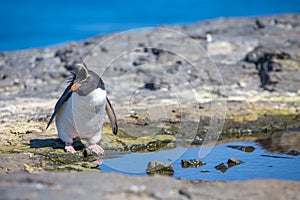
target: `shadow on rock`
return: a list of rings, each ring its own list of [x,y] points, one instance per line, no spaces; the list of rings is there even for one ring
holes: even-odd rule
[[[43,148],[52,147],[54,149],[64,149],[65,145],[65,143],[59,138],[48,138],[46,139],[34,139],[30,140],[30,148]],[[85,147],[83,143],[79,140],[75,140],[73,144],[75,150],[83,150]]]

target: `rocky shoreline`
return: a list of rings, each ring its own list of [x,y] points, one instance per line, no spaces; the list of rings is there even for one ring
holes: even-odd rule
[[[61,199],[69,198],[74,199],[84,199],[88,197],[90,199],[173,199],[264,199],[297,199],[299,196],[299,189],[300,183],[298,182],[271,180],[254,180],[243,182],[233,182],[229,183],[223,182],[208,182],[196,181],[192,182],[175,180],[169,177],[161,176],[142,177],[126,176],[118,174],[84,173],[50,173],[45,176],[38,174],[31,175],[29,174],[21,174],[1,175],[0,183],[1,199],[54,199],[52,198]]]
[[[281,134],[283,130],[294,130],[293,144],[281,144],[285,153],[291,149],[300,150],[298,129],[300,125],[300,15],[288,14],[255,18],[219,19],[183,26],[162,27],[180,32],[202,45],[209,57],[204,59],[202,55],[192,55],[188,61],[170,52],[161,50],[166,40],[172,41],[177,38],[171,34],[159,35],[159,29],[154,29],[148,40],[139,41],[134,32],[123,38],[128,44],[136,42],[140,47],[112,62],[109,67],[94,68],[95,63],[105,62],[100,55],[108,55],[115,52],[109,46],[97,45],[110,36],[95,37],[81,42],[43,48],[0,53],[0,174],[16,174],[12,175],[0,175],[0,190],[9,195],[10,191],[8,186],[14,186],[21,190],[33,184],[33,195],[39,195],[38,185],[45,185],[34,180],[46,180],[48,175],[55,176],[52,171],[75,172],[89,171],[88,173],[73,175],[69,178],[75,182],[76,176],[82,176],[83,180],[73,187],[75,188],[84,183],[97,164],[93,163],[96,159],[85,150],[81,141],[76,146],[80,155],[69,155],[62,150],[63,144],[58,138],[54,125],[45,131],[46,125],[56,101],[66,86],[65,80],[74,68],[74,64],[85,60],[91,68],[103,72],[103,78],[109,91],[109,95],[117,114],[121,135],[113,136],[107,122],[101,144],[108,152],[118,151],[122,152],[153,151],[163,148],[173,148],[177,145],[201,145],[205,141],[216,141],[220,142],[243,139],[267,141],[272,135]],[[113,175],[112,184],[118,182],[118,177],[133,182],[139,181],[142,185],[155,180],[164,180],[176,185],[177,193],[170,197],[192,199],[202,192],[186,192],[178,188],[184,187],[194,191],[199,189],[198,185],[217,190],[223,187],[228,187],[226,194],[231,195],[236,189],[237,183],[199,183],[186,183],[163,177],[142,178]],[[288,193],[292,198],[297,196],[297,182],[271,181],[256,181],[261,186],[267,183],[273,186],[266,190],[272,194],[275,190],[284,192],[276,199],[284,199],[284,194]],[[220,108],[221,114],[216,114],[217,118],[224,127],[216,136],[212,135],[207,136],[210,129],[213,109],[218,106],[213,102],[223,102]],[[132,199],[139,197],[147,199],[159,199],[158,195],[143,191],[134,195],[124,187],[121,193],[105,191],[108,199],[108,194],[126,196]],[[217,66],[222,79],[218,79],[211,71],[194,72],[191,63],[208,65],[212,60]],[[267,197],[262,189],[255,188],[255,180],[240,184],[241,188],[251,187],[258,190],[258,198]],[[123,48],[122,44],[117,42],[110,44],[115,48]],[[107,175],[99,173],[99,183],[105,180]],[[162,45],[161,49],[148,47],[155,44]],[[39,173],[31,180],[31,175],[21,173]],[[217,192],[214,196],[206,196],[217,199],[221,197]],[[191,97],[192,91],[197,91],[196,99]],[[238,195],[227,198],[238,199]],[[250,194],[248,189],[241,193]],[[186,51],[183,46],[178,51]],[[53,191],[50,186],[49,196]],[[67,176],[63,173],[57,177]],[[68,194],[62,191],[63,196]],[[176,44],[180,46],[180,40]]]

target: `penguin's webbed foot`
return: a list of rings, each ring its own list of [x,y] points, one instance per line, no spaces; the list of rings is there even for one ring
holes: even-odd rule
[[[73,144],[66,144],[65,148],[66,152],[69,152],[75,154],[76,152],[76,151],[72,145]]]
[[[88,147],[94,155],[95,154],[97,155],[95,156],[100,156],[104,154],[104,151],[102,147],[96,144],[91,144],[93,145],[89,145]]]
[[[99,159],[93,162],[93,163],[97,165],[101,165],[104,161],[103,159]]]

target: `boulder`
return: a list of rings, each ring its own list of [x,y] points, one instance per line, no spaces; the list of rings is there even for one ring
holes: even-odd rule
[[[224,173],[227,171],[228,167],[223,163],[220,164],[216,166],[215,165],[215,169],[216,169]]]
[[[300,152],[296,150],[291,150],[286,154],[289,155],[296,156],[300,155]]]
[[[181,160],[181,164],[182,168],[197,168],[201,166],[206,164],[206,163],[196,159],[191,159],[189,160]]]
[[[230,158],[229,160],[228,158],[227,165],[228,163],[228,168],[239,165],[243,162],[235,158]]]
[[[246,146],[232,145],[228,145],[227,147],[235,149],[246,152],[253,152],[255,149],[255,147],[251,146]]]
[[[163,175],[168,175],[172,176],[174,173],[174,169],[172,165],[172,164],[160,162],[158,161],[153,161],[149,162],[147,167],[146,172],[148,175],[152,175],[156,174]]]

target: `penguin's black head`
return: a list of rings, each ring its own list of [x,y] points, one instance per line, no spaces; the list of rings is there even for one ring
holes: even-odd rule
[[[94,72],[90,70],[88,70],[86,65],[84,64],[77,64],[79,65],[76,65],[80,67],[78,71],[74,76],[72,81],[73,83],[71,87],[71,91],[73,91],[77,93],[77,94],[81,96],[85,96],[92,92],[93,91],[98,88],[100,88],[104,90],[104,84],[101,78]]]

